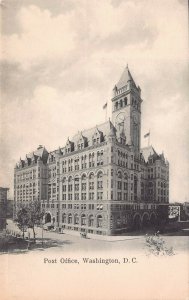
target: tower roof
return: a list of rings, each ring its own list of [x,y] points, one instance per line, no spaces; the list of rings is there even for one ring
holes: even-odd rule
[[[117,88],[119,89],[125,86],[126,85],[128,81],[134,81],[132,82],[136,85],[131,74],[129,70],[128,65],[127,65],[122,74],[117,84],[116,85]]]

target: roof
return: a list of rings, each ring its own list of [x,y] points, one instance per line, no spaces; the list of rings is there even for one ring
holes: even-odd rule
[[[96,131],[96,130],[100,133],[102,132],[105,139],[106,141],[106,138],[109,134],[111,130],[113,125],[110,120],[106,122],[96,126],[89,129],[85,130],[82,131],[82,136],[87,138],[89,142],[92,140],[92,137]],[[71,140],[72,142],[77,143],[81,135],[81,132],[78,132],[76,135],[75,134]]]
[[[147,162],[149,158],[149,157],[153,155],[158,156],[157,152],[156,152],[152,146],[147,147],[143,148],[142,147],[141,152],[144,158],[145,162]]]
[[[34,151],[29,153],[28,155],[27,153],[27,158],[32,158],[33,156],[34,155],[38,157],[41,157],[42,158],[44,154],[44,151],[46,154],[47,151],[45,147],[38,147],[37,150]]]
[[[6,187],[0,187],[0,190],[3,190],[6,191],[4,190],[8,191],[10,189]]]
[[[35,161],[40,158],[45,164],[47,162],[48,154],[48,152],[45,147],[44,147],[40,145],[36,150],[27,154],[26,155],[26,159],[29,163],[29,165],[31,161],[34,157]],[[24,165],[25,164],[25,160],[22,160],[20,157],[20,163],[21,161]]]
[[[122,74],[117,84],[116,85],[117,88],[119,89],[123,87],[127,84],[127,82],[131,80],[132,81],[133,81],[135,85],[136,85],[129,70],[128,65],[127,65]]]

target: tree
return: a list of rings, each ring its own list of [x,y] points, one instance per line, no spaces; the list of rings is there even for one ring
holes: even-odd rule
[[[32,229],[33,231],[33,236],[35,242],[36,238],[35,226],[40,224],[42,219],[44,215],[44,212],[41,211],[41,206],[39,201],[35,200],[31,202],[30,201],[28,208],[27,206],[28,216],[28,227]]]
[[[28,227],[28,223],[29,219],[28,216],[28,212],[26,208],[24,207],[23,207],[18,211],[16,220],[18,227],[22,232],[23,238],[24,240],[24,234],[26,231]]]

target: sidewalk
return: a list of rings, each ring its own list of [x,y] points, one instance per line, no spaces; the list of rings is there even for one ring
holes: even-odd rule
[[[142,236],[121,236],[115,235],[117,236],[109,236],[103,235],[91,234],[87,233],[87,238],[95,240],[99,240],[111,242],[121,241],[130,240],[134,240],[142,238]],[[64,231],[63,236],[64,234],[66,235],[75,236],[80,238],[80,232],[76,232],[69,230],[64,229]]]

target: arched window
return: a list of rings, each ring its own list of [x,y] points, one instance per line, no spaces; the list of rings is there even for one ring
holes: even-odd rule
[[[71,224],[72,222],[72,215],[70,213],[68,216],[68,223]]]
[[[101,215],[98,215],[97,218],[97,227],[102,227],[102,221],[103,219]]]
[[[82,214],[81,217],[81,225],[86,225],[86,218],[85,214]]]
[[[66,177],[63,177],[62,182],[65,183],[66,183]]]
[[[90,215],[89,218],[89,227],[94,227],[94,219],[93,215]]]
[[[121,171],[118,171],[118,178],[122,179],[120,178],[122,178],[122,174]]]
[[[62,214],[62,223],[66,223],[66,214],[64,214],[66,213]]]
[[[89,178],[89,180],[94,180],[94,173],[90,173]]]
[[[74,217],[74,224],[78,225],[79,223],[79,216],[76,214]]]
[[[83,174],[82,177],[82,181],[86,181],[86,174]]]

